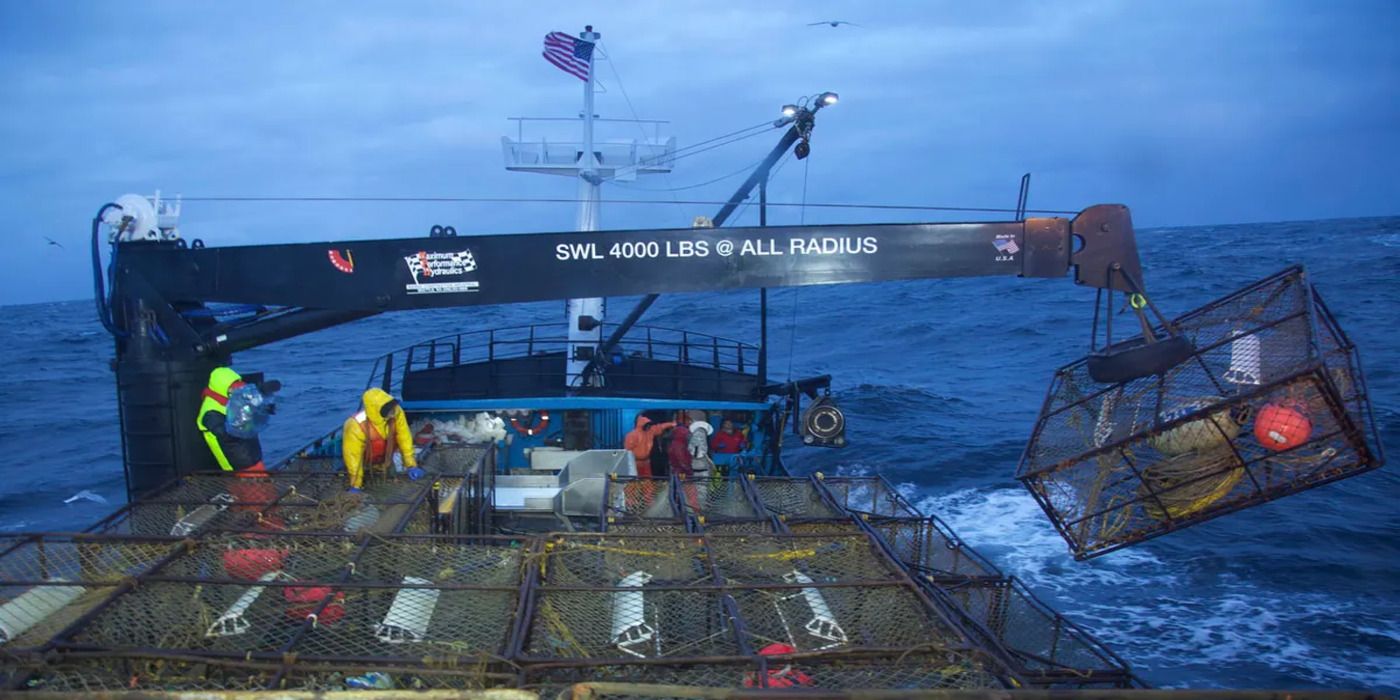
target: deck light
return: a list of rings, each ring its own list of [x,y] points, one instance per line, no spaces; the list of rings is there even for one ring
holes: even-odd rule
[[[839,100],[839,95],[836,93],[828,91],[820,94],[818,97],[818,103],[822,106],[831,106],[836,104]]]
[[[781,110],[782,115],[789,118],[794,117],[797,113],[799,109],[795,104],[785,104]]]

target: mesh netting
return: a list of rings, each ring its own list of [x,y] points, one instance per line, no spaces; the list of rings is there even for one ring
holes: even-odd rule
[[[405,574],[395,587],[377,586],[344,586],[338,590],[337,598],[320,615],[318,623],[292,647],[299,655],[324,658],[347,657],[410,661],[431,657],[473,657],[493,660],[505,652],[519,595],[515,589],[445,588],[426,578]]]
[[[718,688],[745,689],[914,690],[1003,687],[998,678],[962,654],[913,653],[905,655],[867,655],[773,656],[745,663],[677,664],[640,664],[553,668],[528,674],[525,688],[540,692],[542,698],[691,698],[714,697],[700,690]]]
[[[689,531],[684,521],[646,520],[625,520],[609,519],[604,524],[604,531],[609,533],[624,534],[683,534]]]
[[[305,663],[292,666],[277,685],[280,690],[294,691],[331,692],[372,688],[390,690],[482,690],[496,688],[514,687],[517,675],[494,670],[489,663],[469,662],[447,666],[410,666],[387,663],[361,664],[321,664]]]
[[[1131,681],[1131,674],[1120,661],[1080,629],[1046,607],[1017,580],[1013,579],[970,581],[957,587],[939,590],[934,594],[944,596],[988,632],[1011,653],[1019,669],[1032,681],[1040,679],[1050,684],[1064,683],[1065,679],[1078,680],[1080,685],[1094,678],[1106,683]]]
[[[373,538],[356,564],[356,581],[397,583],[406,574],[410,573],[438,584],[502,587],[514,588],[519,585],[529,542],[518,538],[498,537],[411,538],[398,537],[391,539]]]
[[[920,517],[921,513],[881,476],[863,476],[861,477],[825,477],[820,479],[820,483],[835,504],[845,510],[873,515],[897,517]]]
[[[648,588],[643,576],[634,575],[614,590],[552,590],[545,588],[538,594],[524,647],[525,657],[538,659],[573,658],[611,659],[719,656],[737,656],[741,653],[721,592],[716,590]]]
[[[336,580],[349,569],[349,565],[359,551],[361,545],[349,537],[298,535],[257,532],[242,533],[215,533],[196,541],[187,552],[160,569],[159,575],[163,577],[185,577],[229,581],[255,581],[269,572],[279,571],[296,580]]]
[[[433,474],[460,475],[471,473],[478,469],[488,447],[479,445],[457,445],[451,446],[435,445],[420,463],[421,467]]]
[[[194,502],[206,502],[215,497],[226,494],[234,495],[240,501],[248,503],[272,503],[285,492],[305,479],[305,475],[279,473],[257,478],[236,477],[232,472],[187,475],[142,499],[148,501],[175,502],[183,503]]]
[[[526,670],[523,689],[539,693],[540,698],[554,699],[579,684],[584,688],[600,685],[625,684],[624,688],[594,693],[585,697],[596,698],[655,698],[686,697],[686,688],[716,688],[761,687],[752,683],[762,677],[758,661],[740,659],[707,663],[643,662],[579,666],[565,666]],[[675,686],[659,692],[639,687],[635,684]],[[563,697],[577,697],[566,693]]]
[[[177,548],[178,543],[167,540],[117,539],[92,539],[79,536],[33,536],[0,539],[0,583],[13,584],[59,582],[100,583],[116,583],[146,571]]]
[[[650,519],[673,520],[680,517],[672,498],[671,480],[661,478],[613,478],[608,481],[604,494],[605,503],[604,512],[605,517],[617,519]]]
[[[0,656],[11,656],[45,648],[62,632],[100,605],[119,590],[118,586],[53,582],[34,585],[20,585],[0,584],[0,640]]]
[[[427,481],[385,481],[367,483],[364,494],[349,493],[340,475],[309,475],[283,480],[216,475],[187,478],[158,498],[171,500],[143,500],[126,506],[89,528],[89,532],[151,536],[184,536],[220,530],[252,530],[301,533],[366,531],[384,534],[409,529],[424,533],[433,531],[434,504],[441,500],[428,497],[433,485]],[[189,495],[188,501],[172,500],[181,495]]]
[[[936,615],[913,590],[903,585],[832,586],[812,584],[807,586],[737,589],[732,591],[745,624],[745,631],[753,648],[761,649],[772,644],[788,645],[801,652],[866,649],[904,649],[962,645],[964,639]]]
[[[755,534],[770,533],[775,531],[775,526],[773,521],[769,519],[753,520],[709,520],[697,519],[697,528],[707,534]]]
[[[212,659],[186,659],[157,656],[72,654],[64,656],[55,662],[27,668],[16,685],[28,690],[75,693],[142,691],[152,692],[175,691],[260,690],[267,687],[282,668],[277,664],[240,662]]]
[[[703,540],[694,536],[609,536],[588,535],[557,536],[545,544],[538,560],[543,585],[608,587],[639,584],[619,582],[640,580],[657,585],[699,585],[713,581]]]
[[[1001,578],[1001,572],[977,552],[963,543],[947,526],[935,517],[912,518],[871,518],[868,523],[879,534],[899,560],[919,573],[932,577],[936,581],[945,583],[970,578]]]
[[[697,478],[680,480],[681,501],[687,513],[711,521],[726,519],[757,519],[761,516],[750,500],[740,480],[734,479],[724,479],[717,471],[709,478]]]
[[[730,584],[754,585],[814,582],[821,583],[905,580],[903,572],[881,552],[865,533],[853,535],[819,535],[815,536],[773,535],[734,536],[710,535],[709,542],[718,572]]]
[[[864,529],[860,525],[850,518],[842,519],[818,520],[789,520],[784,523],[786,529],[794,534],[846,534],[863,533]]]
[[[291,602],[329,592],[329,588],[307,591],[304,584],[292,584],[270,572],[256,583],[206,583],[150,581],[118,597],[74,637],[74,643],[86,646],[134,651],[155,649],[198,652],[207,651],[241,654],[245,651],[276,653],[291,641],[315,606],[314,602]]]
[[[1380,455],[1366,440],[1375,440],[1361,378],[1349,345],[1318,300],[1299,269],[1266,279],[1172,322],[1196,347],[1193,356],[1164,373],[1110,385],[1095,383],[1084,360],[1060,369],[1017,474],[1068,541],[1077,558],[1088,558],[1201,521],[1377,467]]]
[[[817,486],[808,479],[802,478],[789,478],[765,477],[753,479],[751,483],[762,507],[771,514],[793,518],[816,519],[841,517],[841,512],[825,501]]]

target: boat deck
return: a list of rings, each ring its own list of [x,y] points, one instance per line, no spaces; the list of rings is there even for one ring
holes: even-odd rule
[[[423,460],[436,473],[418,482],[382,479],[370,483],[364,499],[346,498],[343,477],[318,459],[292,460],[288,470],[260,480],[217,474],[188,476],[106,518],[84,534],[31,534],[0,540],[1,676],[10,688],[56,691],[130,690],[339,690],[370,671],[386,674],[396,688],[480,689],[513,687],[551,697],[577,682],[663,683],[709,688],[889,689],[1047,687],[1132,687],[1140,684],[1122,661],[959,540],[941,520],[920,512],[880,477],[660,479],[597,476],[594,506],[532,521],[496,511],[492,504],[493,451],[464,445]],[[502,532],[502,522],[554,530]]]

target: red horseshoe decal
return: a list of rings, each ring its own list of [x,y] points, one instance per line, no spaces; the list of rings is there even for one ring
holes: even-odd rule
[[[328,256],[331,264],[342,273],[353,274],[354,270],[354,265],[353,258],[349,249],[346,250],[344,256],[337,250],[332,249],[328,251]]]

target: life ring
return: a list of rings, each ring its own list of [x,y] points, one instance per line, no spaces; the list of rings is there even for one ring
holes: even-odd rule
[[[539,411],[537,414],[537,419],[535,423],[529,426],[522,425],[518,418],[513,417],[510,422],[512,428],[522,435],[533,436],[541,433],[548,427],[550,419],[548,411]]]

